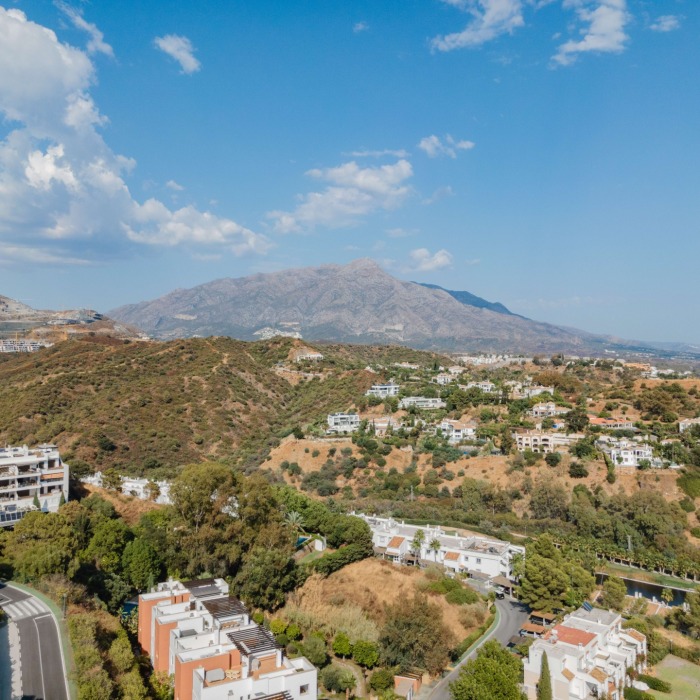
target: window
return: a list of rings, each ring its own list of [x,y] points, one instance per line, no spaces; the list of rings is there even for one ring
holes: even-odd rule
[[[308,694],[309,690],[309,686],[308,684],[306,685],[301,685],[300,688],[300,694],[303,695]]]
[[[477,564],[481,564],[481,558],[476,558],[476,562]]]

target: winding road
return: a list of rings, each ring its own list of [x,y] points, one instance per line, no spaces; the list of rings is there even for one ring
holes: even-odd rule
[[[528,614],[523,606],[516,601],[505,599],[495,601],[499,616],[497,625],[481,638],[474,649],[466,656],[462,658],[455,668],[451,671],[434,686],[429,694],[425,696],[425,700],[450,700],[450,684],[458,678],[462,665],[475,656],[478,649],[486,642],[493,639],[506,646],[511,638],[519,632],[522,624],[526,621]]]

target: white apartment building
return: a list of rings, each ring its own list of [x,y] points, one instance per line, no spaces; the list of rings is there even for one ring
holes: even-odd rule
[[[314,351],[303,351],[295,356],[295,362],[310,361],[321,361],[324,359],[324,355],[322,353]]]
[[[446,408],[446,402],[439,398],[421,397],[405,397],[399,401],[399,408],[404,409],[414,406],[419,409],[430,410],[435,409]]]
[[[12,526],[28,512],[39,509],[44,512],[57,512],[62,499],[67,502],[69,495],[69,466],[62,462],[57,446],[44,444],[31,449],[26,446],[0,448],[0,527]]]
[[[700,425],[700,417],[697,418],[685,419],[679,421],[679,432],[681,433],[691,428],[696,425]]]
[[[543,637],[535,640],[529,649],[528,657],[524,661],[524,689],[528,700],[536,700],[543,654],[547,654],[554,700],[587,700],[606,696],[610,700],[622,700],[624,687],[630,684],[626,674],[627,667],[644,672],[646,665],[647,644],[645,636],[633,629],[623,629],[621,615],[615,612],[582,607],[566,617],[563,622],[547,632]]]
[[[438,426],[444,436],[448,438],[448,442],[454,445],[468,439],[473,439],[476,435],[476,424],[472,422],[463,422],[455,420],[444,419]]]
[[[527,413],[530,416],[537,418],[542,418],[559,416],[567,413],[571,410],[563,407],[559,407],[553,402],[542,402],[534,405]]]
[[[366,391],[366,396],[374,396],[380,398],[385,398],[399,395],[400,385],[390,382],[386,384],[378,384],[372,385],[370,389]]]
[[[201,579],[187,582],[169,581],[158,585],[150,592],[139,596],[138,639],[142,648],[150,657],[155,670],[174,678],[174,700],[317,700],[317,669],[304,657],[289,659],[269,631],[252,622],[245,604],[229,593],[228,584],[222,579]]]
[[[432,562],[443,565],[449,571],[462,574],[487,576],[491,578],[498,576],[510,577],[512,572],[512,559],[515,554],[525,555],[524,547],[498,540],[474,535],[465,536],[449,535],[439,526],[429,526],[421,527],[407,524],[388,518],[381,518],[354,513],[366,521],[372,531],[373,542],[376,553],[389,560],[399,563],[412,561],[418,553],[418,559],[427,564]],[[423,530],[424,537],[420,553],[412,552],[412,542],[418,530]],[[438,545],[437,550],[433,548],[433,544]]]
[[[156,504],[168,505],[172,504],[169,494],[171,482],[163,480],[155,482],[145,478],[137,478],[120,475],[121,486],[120,487],[121,492],[125,495],[134,497],[140,500],[153,500]],[[102,473],[98,471],[94,474],[82,478],[80,482],[103,488],[104,488]],[[154,499],[152,497],[151,490],[154,483],[156,484],[158,496]]]
[[[328,428],[326,432],[329,434],[348,433],[354,432],[358,430],[360,426],[360,418],[358,414],[354,413],[347,413],[340,412],[332,414],[328,414],[327,419]]]
[[[609,456],[614,465],[622,467],[638,467],[641,460],[648,460],[654,466],[660,466],[659,460],[654,460],[652,446],[646,443],[636,442],[624,439],[618,440],[610,439],[606,440],[602,439],[596,442],[596,446]]]
[[[517,450],[522,452],[529,448],[532,452],[546,453],[556,452],[571,445],[586,436],[578,433],[566,434],[562,433],[537,430],[515,431],[512,436],[516,443]]]
[[[36,352],[43,348],[51,347],[54,344],[48,342],[25,339],[0,339],[0,353],[27,353]]]
[[[589,414],[589,425],[596,426],[606,429],[617,430],[635,430],[633,422],[626,418],[618,418],[614,417],[608,418],[601,418],[601,417]]]

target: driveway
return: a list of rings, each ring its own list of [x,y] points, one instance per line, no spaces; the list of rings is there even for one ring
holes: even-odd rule
[[[18,660],[21,677],[22,700],[68,700],[67,683],[56,620],[44,603],[37,598],[8,584],[0,585],[0,606],[4,609],[18,633],[13,644],[12,654],[13,660]],[[3,665],[8,661],[3,658]]]
[[[425,700],[450,700],[450,684],[458,678],[461,668],[466,661],[475,657],[478,649],[486,642],[493,639],[506,646],[511,637],[518,633],[522,624],[526,621],[528,614],[523,606],[516,601],[506,599],[494,601],[499,613],[499,618],[497,626],[479,640],[477,647],[473,649],[471,653],[460,661],[451,672],[441,679],[425,697]]]

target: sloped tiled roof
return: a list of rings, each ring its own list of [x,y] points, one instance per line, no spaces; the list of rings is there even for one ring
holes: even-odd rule
[[[394,536],[390,541],[387,547],[387,549],[398,549],[401,545],[404,542],[405,538],[397,536]]]
[[[459,558],[459,553],[455,552],[447,552],[445,556],[445,560],[453,561],[457,561]]]
[[[608,676],[605,672],[598,668],[594,668],[589,675],[598,681],[602,683],[608,681]]]
[[[569,681],[573,680],[575,676],[574,675],[569,669],[565,668],[562,671],[562,675]]]
[[[587,646],[591,641],[595,639],[595,635],[585,631],[559,624],[552,629],[546,637],[550,639],[556,632],[556,637],[559,642],[576,646],[580,644],[583,646]]]

